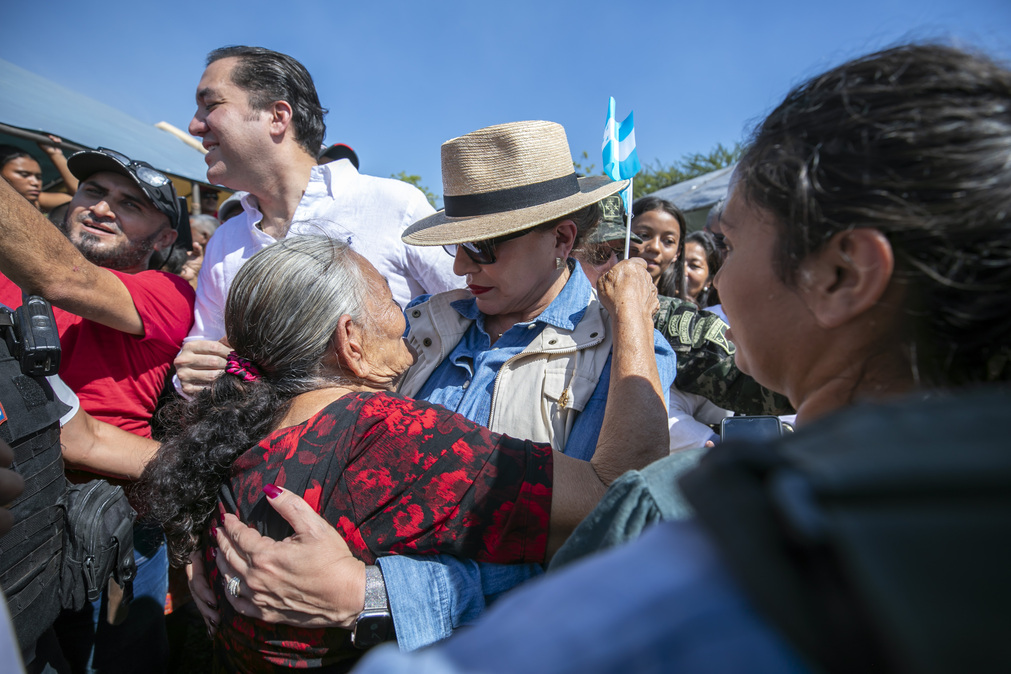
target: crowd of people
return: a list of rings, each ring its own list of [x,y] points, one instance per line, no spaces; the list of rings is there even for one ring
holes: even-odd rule
[[[38,528],[32,506],[65,483],[98,476],[125,485],[137,514],[128,566],[79,606],[60,601],[60,548],[24,560],[0,553],[0,575],[17,644],[4,664],[34,672],[150,672],[178,663],[165,621],[170,564],[187,573],[168,603],[206,625],[207,669],[252,672],[291,668],[364,672],[787,671],[996,671],[1011,663],[1011,649],[996,637],[1008,629],[1011,455],[1004,448],[1011,359],[1011,70],[981,54],[935,44],[914,43],[853,59],[800,85],[754,130],[726,195],[696,233],[676,205],[649,195],[632,202],[627,260],[623,181],[575,174],[565,129],[549,121],[508,122],[465,133],[442,144],[443,210],[407,183],[360,174],[357,155],[345,145],[323,146],[325,112],[307,69],[288,55],[257,47],[225,47],[211,52],[196,89],[197,109],[189,128],[206,148],[207,180],[236,194],[200,189],[200,215],[191,217],[170,178],[146,162],[105,148],[77,152],[60,164],[59,140],[44,146],[72,193],[46,201],[37,160],[16,148],[0,148],[0,302],[13,310],[35,294],[51,303],[62,352],[58,377],[0,367],[0,486],[0,500],[14,505],[0,526],[0,551],[21,550]],[[794,415],[798,431],[774,440],[720,440],[717,424],[730,415]],[[63,448],[43,493],[25,461],[30,431],[15,418],[32,410]],[[26,585],[49,597],[44,616]],[[52,224],[41,212],[63,205]]]

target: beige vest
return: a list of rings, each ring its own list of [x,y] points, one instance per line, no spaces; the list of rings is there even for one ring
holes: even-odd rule
[[[573,424],[595,389],[611,349],[612,335],[609,317],[593,290],[587,310],[573,331],[560,330],[549,325],[521,352],[504,363],[496,378],[491,405],[489,428],[496,432],[550,444],[556,450],[563,450]],[[450,306],[450,302],[471,297],[467,290],[455,290],[435,295],[427,301],[408,310],[410,325],[409,342],[419,356],[398,388],[399,392],[408,396],[415,396],[435,369],[455,347],[472,322]]]

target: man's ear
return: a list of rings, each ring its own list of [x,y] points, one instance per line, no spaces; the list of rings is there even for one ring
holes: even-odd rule
[[[270,123],[270,127],[271,135],[278,137],[282,135],[288,130],[292,123],[293,115],[293,110],[291,106],[287,101],[281,100],[274,102],[268,110],[271,116]]]
[[[154,250],[160,252],[168,250],[176,240],[179,233],[170,227],[167,227],[162,229],[158,236],[153,243]]]
[[[802,265],[800,278],[802,289],[808,305],[820,325],[826,328],[836,328],[865,313],[877,304],[888,289],[894,270],[894,255],[890,243],[880,231],[870,228],[856,228],[835,234],[823,248]]]
[[[337,365],[359,379],[363,379],[370,373],[370,366],[366,359],[363,344],[363,331],[351,318],[347,313],[340,317],[332,338],[332,342],[338,361]]]

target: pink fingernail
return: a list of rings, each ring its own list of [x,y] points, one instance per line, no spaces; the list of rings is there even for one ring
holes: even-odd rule
[[[275,498],[282,493],[279,488],[272,484],[267,484],[263,486],[262,491],[271,499]]]
[[[216,536],[216,527],[211,525],[210,530],[210,534],[211,538],[215,538]]]

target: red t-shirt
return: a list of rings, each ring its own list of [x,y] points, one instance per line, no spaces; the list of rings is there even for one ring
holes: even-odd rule
[[[271,514],[261,487],[269,482],[294,491],[338,530],[355,556],[371,564],[380,554],[447,554],[494,563],[542,562],[545,556],[552,495],[553,457],[550,446],[496,434],[441,406],[388,393],[355,393],[339,398],[304,423],[276,431],[233,462],[219,507],[237,507],[242,522],[261,524],[257,513]],[[350,647],[347,630],[301,628],[264,622],[237,614],[223,596],[226,589],[209,553],[204,560],[222,612],[215,645],[228,671],[248,672],[274,671],[274,667],[347,666],[362,653]],[[220,515],[211,523],[221,527]]]
[[[108,269],[128,288],[145,330],[144,336],[131,335],[53,307],[62,349],[60,376],[80,399],[82,408],[96,418],[141,436],[151,437],[150,420],[160,394],[164,387],[167,372],[192,324],[195,295],[189,284],[178,276],[159,271],[145,271],[132,275]],[[0,302],[13,309],[21,305],[22,289],[0,274]]]

